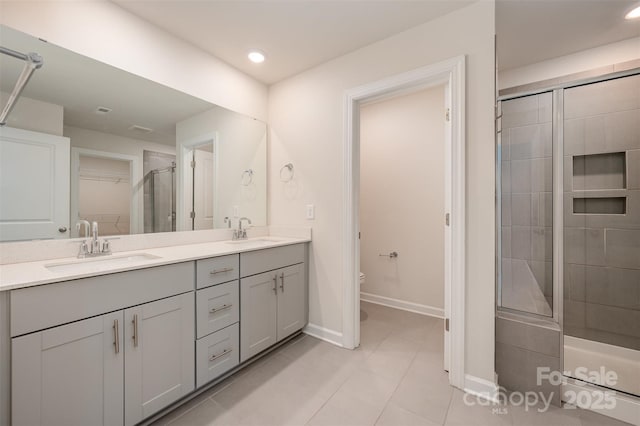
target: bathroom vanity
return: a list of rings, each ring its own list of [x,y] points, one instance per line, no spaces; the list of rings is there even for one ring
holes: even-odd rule
[[[265,351],[299,331],[306,325],[308,315],[307,264],[308,238],[264,238],[241,241],[223,241],[119,253],[99,259],[42,261],[3,265],[0,280],[1,312],[10,311],[8,325],[4,323],[1,344],[10,348],[11,363],[2,358],[0,368],[10,372],[11,425],[80,424],[134,425],[194,395],[250,362]]]

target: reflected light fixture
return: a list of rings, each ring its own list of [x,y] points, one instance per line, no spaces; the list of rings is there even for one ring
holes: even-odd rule
[[[254,63],[260,63],[264,62],[265,58],[265,54],[261,51],[256,49],[253,49],[249,51],[248,56],[249,60],[253,62]]]
[[[637,5],[625,15],[625,19],[629,20],[634,19],[640,18],[640,4]]]

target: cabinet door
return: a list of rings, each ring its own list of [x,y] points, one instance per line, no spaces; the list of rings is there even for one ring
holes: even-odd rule
[[[180,295],[160,300],[125,310],[125,425],[132,425],[153,414],[185,395],[194,389],[195,354],[194,343],[194,293],[186,293]]]
[[[240,295],[241,309],[240,321],[241,333],[241,347],[240,361],[243,362],[267,348],[276,342],[276,305],[277,277],[276,270],[241,279],[241,291]]]
[[[12,425],[66,425],[122,425],[123,421],[123,311],[108,314],[30,334],[12,339]]]
[[[277,271],[278,277],[277,326],[277,340],[279,341],[304,327],[306,323],[305,306],[305,287],[304,264],[297,264]]]

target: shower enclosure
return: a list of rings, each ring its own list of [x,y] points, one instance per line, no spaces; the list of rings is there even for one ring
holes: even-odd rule
[[[144,225],[145,233],[160,232],[172,232],[176,230],[176,176],[175,172],[176,164],[174,155],[164,154],[145,150],[143,154],[144,162]]]
[[[588,381],[632,398],[640,395],[640,69],[603,78],[566,84],[549,90],[502,97],[499,104],[497,147],[498,255],[498,316],[516,315],[521,323],[541,325],[547,334],[559,329],[558,370],[571,379],[585,380],[585,372],[614,372],[590,377]],[[497,370],[509,377],[509,370],[498,363],[508,363],[507,350],[497,343]]]

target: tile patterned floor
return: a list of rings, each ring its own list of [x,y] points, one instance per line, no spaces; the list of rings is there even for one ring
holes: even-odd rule
[[[159,420],[154,425],[190,426],[209,425],[324,425],[329,426],[352,425],[478,425],[613,426],[626,424],[590,412],[556,408],[542,414],[516,406],[503,406],[498,410],[478,405],[470,406],[465,403],[464,393],[449,386],[447,376],[443,369],[443,321],[437,319],[362,302],[361,346],[355,351],[345,350],[309,336],[302,335]]]

